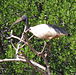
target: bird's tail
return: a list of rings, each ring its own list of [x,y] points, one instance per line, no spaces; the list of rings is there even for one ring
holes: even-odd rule
[[[71,36],[72,35],[68,33],[67,36]]]

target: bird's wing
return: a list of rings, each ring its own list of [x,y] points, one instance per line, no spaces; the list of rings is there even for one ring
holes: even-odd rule
[[[56,25],[48,25],[48,26],[53,28],[57,33],[62,34],[68,35],[68,34],[63,28],[55,26]]]

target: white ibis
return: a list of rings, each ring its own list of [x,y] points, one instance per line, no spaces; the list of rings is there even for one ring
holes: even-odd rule
[[[29,27],[28,30],[30,32],[37,37],[43,39],[48,39],[49,40],[50,39],[57,38],[64,35],[69,35],[65,30],[61,28],[54,25],[48,24],[41,24],[31,27]],[[28,24],[28,20],[26,16],[22,16],[20,19],[16,20],[13,24],[15,24],[21,21],[25,21],[26,23],[27,24]],[[28,25],[27,26],[28,28]]]

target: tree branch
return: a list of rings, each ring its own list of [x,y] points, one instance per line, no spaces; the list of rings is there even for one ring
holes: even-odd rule
[[[33,66],[35,69],[42,73],[42,74],[44,74],[44,75],[50,75],[51,73],[50,73],[50,68],[49,68],[50,67],[47,60],[46,57],[48,54],[44,52],[45,49],[45,46],[46,46],[46,42],[44,44],[43,48],[41,52],[36,51],[29,42],[30,39],[32,38],[33,36],[28,39],[25,33],[30,29],[26,30],[26,25],[22,34],[21,38],[17,37],[17,36],[15,36],[12,34],[13,32],[12,30],[10,35],[10,37],[8,37],[8,40],[9,38],[15,38],[15,39],[18,39],[20,41],[17,43],[17,48],[15,48],[15,46],[13,45],[13,42],[12,45],[16,51],[16,59],[3,59],[3,60],[0,60],[0,62],[4,62],[4,61],[22,61],[22,62],[26,62],[29,63],[30,65]],[[21,47],[20,46],[21,45],[20,43],[23,42],[25,45],[28,45],[28,47],[38,56],[43,58],[45,63],[45,62],[46,68],[45,67],[33,61],[33,60],[29,60],[28,57],[23,52],[22,55],[19,57],[18,52],[20,48],[22,48],[24,45],[21,46]],[[22,59],[19,58],[22,57]],[[24,41],[26,39],[26,41]],[[42,70],[44,70],[44,72]],[[41,68],[39,69],[39,68]],[[40,70],[40,69],[42,69]],[[22,57],[23,56],[23,57]]]
[[[27,60],[26,59],[22,59],[18,58],[20,59],[0,59],[0,62],[6,62],[13,61],[13,62],[17,61],[21,62],[19,61],[27,63]],[[36,62],[32,61],[34,60],[29,60],[33,65],[40,68],[41,69],[45,71],[47,69],[45,67],[41,65]]]

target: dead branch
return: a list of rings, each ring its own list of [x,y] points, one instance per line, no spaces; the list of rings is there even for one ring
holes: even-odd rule
[[[46,73],[47,75],[51,75],[50,70],[50,66],[46,57],[44,56],[41,57],[45,60],[44,61],[46,66]]]
[[[32,66],[37,70],[43,74],[46,72],[44,72],[41,70],[40,70],[38,66],[40,65],[35,66],[34,64],[37,64],[33,62],[32,64],[31,62],[28,58],[23,52],[22,55],[23,53],[23,57],[18,55],[19,49],[24,46],[23,44],[20,48],[20,42],[22,42],[26,45],[26,42],[27,42],[29,41],[26,41],[25,43],[24,38],[24,36],[26,28],[25,26],[24,31],[22,34],[21,38],[18,37],[13,35],[13,31],[11,31],[10,37],[7,39],[12,38],[14,38],[19,40],[19,42],[17,44],[17,49],[11,41],[11,43],[13,47],[16,51],[16,59],[19,61],[21,61],[17,59],[21,59],[19,58],[21,57],[23,61],[23,58],[25,58],[27,63],[28,63]],[[36,51],[37,50],[32,49],[34,52],[38,54]],[[29,40],[30,40],[33,36],[32,36]],[[27,40],[28,40],[27,38],[26,40]],[[29,46],[30,46],[30,45],[29,44]],[[31,46],[31,48],[32,48],[32,47]],[[12,59],[12,61],[13,61],[13,60]]]
[[[50,68],[48,67],[50,67],[46,58],[48,54],[44,52],[46,44],[46,42],[44,42],[44,45],[42,50],[41,51],[41,52],[36,51],[29,42],[29,40],[34,36],[31,36],[28,40],[26,33],[26,32],[30,29],[26,30],[26,25],[22,34],[21,38],[18,37],[13,35],[13,31],[11,30],[10,38],[9,36],[8,39],[14,38],[19,40],[19,42],[17,44],[17,49],[11,41],[11,43],[16,52],[16,59],[4,59],[0,60],[0,62],[11,61],[20,61],[29,63],[32,67],[33,65],[33,67],[44,75],[50,75],[51,73],[50,72]],[[41,65],[36,62],[32,61],[34,60],[29,60],[29,59],[22,51],[22,55],[20,55],[22,56],[18,55],[19,49],[23,47],[24,45],[28,45],[29,48],[38,56],[43,58],[46,66],[46,69],[45,67]],[[25,43],[21,46],[20,42],[21,44],[21,42]],[[26,41],[23,40],[27,39],[26,40]],[[42,71],[43,69],[44,71],[45,72]]]
[[[27,60],[25,59],[19,59],[21,58],[17,59],[18,58],[14,59],[0,59],[0,62],[8,62],[13,61],[13,62],[18,61],[21,62],[19,61],[27,63]],[[29,60],[34,66],[38,67],[43,70],[45,71],[47,69],[45,67],[41,65],[36,62],[32,61],[34,60]]]

